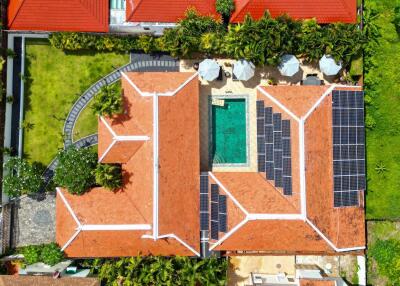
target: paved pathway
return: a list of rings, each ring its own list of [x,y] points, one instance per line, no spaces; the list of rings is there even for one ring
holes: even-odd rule
[[[163,71],[168,72],[179,71],[179,61],[167,55],[152,55],[136,53],[131,53],[130,59],[130,63],[115,70],[98,81],[88,88],[74,104],[67,117],[64,127],[64,147],[66,148],[72,145],[78,148],[88,147],[98,144],[98,139],[97,134],[90,135],[74,142],[73,139],[73,130],[80,114],[94,96],[99,92],[101,88],[117,81],[121,78],[121,72],[129,72],[133,71],[144,72],[152,72]],[[55,158],[49,165],[44,174],[44,178],[46,186],[54,175],[54,171],[58,163],[57,158]]]

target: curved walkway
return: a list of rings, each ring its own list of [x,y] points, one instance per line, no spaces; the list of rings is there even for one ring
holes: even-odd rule
[[[179,71],[179,61],[167,55],[152,55],[136,53],[131,53],[129,63],[115,70],[98,81],[86,90],[79,99],[75,102],[66,119],[64,127],[64,148],[67,148],[72,145],[79,148],[89,147],[98,144],[98,138],[97,134],[93,134],[73,142],[73,131],[80,114],[95,95],[99,92],[101,88],[117,81],[121,78],[121,72],[130,72],[134,71],[141,72],[168,72]],[[48,183],[49,183],[53,176],[58,163],[57,157],[55,158],[46,169],[43,175],[46,187]]]

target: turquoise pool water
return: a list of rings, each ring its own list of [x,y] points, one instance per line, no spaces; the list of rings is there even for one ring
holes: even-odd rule
[[[247,163],[247,134],[246,130],[247,126],[246,121],[246,99],[224,99],[224,106],[220,106],[212,105],[212,140],[211,157],[213,164],[240,164]]]

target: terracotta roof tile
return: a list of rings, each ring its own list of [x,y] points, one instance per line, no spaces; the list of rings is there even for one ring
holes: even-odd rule
[[[128,0],[126,4],[126,19],[130,22],[163,22],[172,23],[177,22],[184,17],[186,11],[190,8],[195,8],[201,15],[216,15],[215,4],[215,0],[175,0],[171,1],[153,0]]]
[[[269,10],[270,14],[274,17],[284,14],[287,14],[292,17],[298,19],[316,18],[319,23],[343,22],[348,23],[355,23],[357,18],[356,15],[356,0],[320,0],[316,1],[310,0],[304,0],[300,1],[296,0],[236,0],[236,9],[231,18],[231,22],[237,23],[243,21],[246,14],[251,14],[252,17],[256,19],[260,18],[264,13],[264,11]]]
[[[65,1],[43,0],[11,0],[8,6],[8,25],[9,29],[14,30],[53,31],[71,31],[94,32],[108,32],[109,18],[109,0],[71,0]]]
[[[335,281],[331,280],[327,280],[309,279],[300,279],[300,286],[336,286],[336,285]]]
[[[80,278],[64,277],[57,279],[47,276],[22,276],[0,275],[0,286],[68,286],[72,285],[77,286],[100,286],[100,281],[96,278]]]

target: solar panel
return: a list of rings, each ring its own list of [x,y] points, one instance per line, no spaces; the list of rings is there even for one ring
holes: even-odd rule
[[[273,143],[274,141],[274,137],[273,126],[271,125],[266,125],[265,128],[265,142],[268,143]]]
[[[205,231],[209,230],[209,213],[200,213],[200,230]]]
[[[263,137],[257,137],[257,152],[260,154],[264,154],[265,152],[265,138]]]
[[[282,120],[282,137],[290,137],[290,120]]]
[[[275,183],[275,187],[280,187],[284,186],[282,184],[282,170],[276,169],[274,170],[274,174],[275,178],[274,179]]]
[[[227,232],[227,215],[225,214],[219,214],[219,231],[222,232]]]
[[[218,221],[218,203],[214,202],[211,202],[211,220]]]
[[[291,156],[291,142],[289,138],[282,138],[282,145],[283,155],[288,157]]]
[[[203,212],[208,212],[208,194],[200,194],[200,211]]]
[[[265,172],[265,163],[266,165],[265,157],[264,155],[258,155],[258,172]]]
[[[218,236],[219,232],[218,222],[216,221],[211,221],[211,239],[216,240],[218,240]]]
[[[281,114],[279,113],[274,113],[273,116],[273,121],[274,131],[281,131],[282,129],[282,125]]]
[[[284,195],[292,195],[292,182],[291,177],[283,176],[282,179],[283,191]]]
[[[264,128],[265,124],[264,122],[264,118],[257,118],[257,135],[264,135],[264,130],[265,132]]]
[[[273,123],[272,118],[272,107],[266,107],[264,110],[265,125],[266,124],[271,124]]]
[[[264,102],[262,100],[258,100],[256,104],[257,119],[258,118],[264,118]]]
[[[266,178],[269,180],[274,180],[274,166],[273,162],[266,162]]]
[[[282,169],[282,162],[283,164],[282,155],[282,151],[278,150],[275,150],[274,153],[274,165],[275,169]]]
[[[220,195],[219,198],[219,213],[227,213],[227,199],[225,195]]]
[[[200,175],[200,193],[208,194],[208,174],[206,175]]]
[[[274,155],[273,153],[274,149],[274,145],[272,144],[266,144],[265,147],[265,154],[266,154],[265,158],[267,162],[273,162],[274,160]]]
[[[357,91],[333,91],[332,98],[333,144],[333,163],[334,185],[334,207],[341,207],[358,205],[359,201],[358,191],[365,189],[365,152],[364,117],[363,92]]]
[[[214,202],[218,202],[219,190],[219,189],[218,185],[214,184],[212,184],[211,187],[211,201]]]
[[[282,132],[279,131],[275,132],[274,130],[274,149],[277,149],[282,150]]]
[[[285,176],[291,176],[291,158],[285,157],[283,157],[283,161],[282,174]]]

